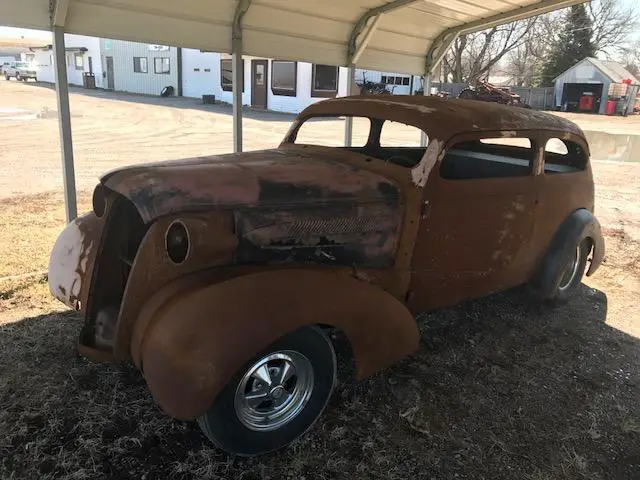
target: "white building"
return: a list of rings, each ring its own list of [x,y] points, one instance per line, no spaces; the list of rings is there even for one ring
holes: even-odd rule
[[[384,84],[389,92],[398,95],[410,95],[423,88],[422,83],[422,78],[419,76],[377,71],[356,69],[355,76],[356,83],[360,84],[365,81]]]
[[[100,39],[101,45],[105,83],[105,88],[120,91],[152,95],[159,95],[165,87],[173,87],[173,95],[179,95],[180,87],[180,66],[178,58],[181,49],[173,47],[116,40]]]
[[[95,85],[99,88],[104,88],[101,50],[100,46],[101,40],[93,37],[69,34],[65,34],[67,75],[69,84],[82,86],[84,81],[83,76],[87,74],[95,76]],[[43,47],[31,49],[31,53],[23,54],[24,61],[33,62],[38,72],[38,80],[51,83],[55,82],[54,73],[54,62],[52,44]]]
[[[217,101],[232,103],[232,77],[231,56],[226,54],[203,52],[198,50],[66,34],[66,61],[69,84],[82,86],[85,75],[95,77],[95,87],[141,94],[158,95],[169,86],[169,95],[201,98],[205,95],[213,95]],[[242,105],[282,112],[298,113],[308,106],[323,99],[347,95],[347,68],[327,65],[315,65],[310,63],[251,57],[243,57],[243,84]],[[385,84],[388,90],[395,94],[411,94],[422,87],[421,77],[381,72],[356,70],[355,83],[366,81]],[[38,70],[38,80],[54,83],[54,61],[51,45],[40,48],[33,48],[26,61],[34,61]]]
[[[314,64],[309,63],[250,57],[243,57],[243,88],[242,101],[243,105],[283,112],[297,113],[312,104],[323,99],[347,95],[347,68]],[[199,98],[205,95],[215,95],[216,100],[232,103],[232,83],[231,56],[217,53],[206,53],[191,49],[182,49],[182,96]]]

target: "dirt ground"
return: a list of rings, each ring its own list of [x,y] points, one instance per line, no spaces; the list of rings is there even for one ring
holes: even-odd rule
[[[0,299],[0,479],[96,478],[325,479],[343,478],[428,479],[640,479],[640,234],[640,163],[594,162],[597,213],[603,225],[608,249],[605,263],[570,303],[556,307],[536,305],[524,288],[426,314],[418,319],[422,337],[418,353],[371,379],[357,383],[349,378],[353,368],[343,341],[336,339],[341,360],[341,381],[323,417],[308,435],[281,452],[250,460],[232,459],[210,446],[193,423],[173,421],[162,414],[154,404],[140,375],[128,365],[94,365],[76,355],[74,348],[81,320],[49,297],[45,273],[51,244],[64,223],[54,90],[47,87],[0,81],[0,278]],[[89,193],[101,173],[114,167],[137,162],[228,152],[232,141],[230,107],[203,106],[192,100],[151,98],[75,90],[71,97],[80,211],[89,209]],[[244,124],[247,150],[275,146],[287,130],[292,115],[248,112]],[[633,129],[640,125],[640,117],[620,119],[576,115],[572,119],[591,128]],[[341,122],[327,122],[327,135],[343,135]]]

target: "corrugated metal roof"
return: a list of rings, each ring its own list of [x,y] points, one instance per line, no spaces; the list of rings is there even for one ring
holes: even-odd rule
[[[0,21],[8,25],[31,28],[50,29],[51,21],[50,4],[62,5],[65,32],[100,37],[179,46],[227,53],[231,51],[232,25],[238,0],[203,1],[199,0],[67,0],[0,0]],[[447,32],[477,31],[490,26],[585,1],[578,0],[402,0],[395,4],[402,7],[384,12],[367,47],[358,61],[358,67],[405,73],[424,73],[427,53],[435,40]],[[306,61],[343,66],[347,61],[351,34],[359,19],[373,8],[383,7],[391,2],[380,0],[253,0],[243,20],[243,52],[248,55]]]
[[[619,63],[615,61],[607,60],[601,60],[593,57],[589,57],[585,60],[588,60],[614,83],[622,83],[622,80],[631,79],[633,84],[640,84],[639,80]]]

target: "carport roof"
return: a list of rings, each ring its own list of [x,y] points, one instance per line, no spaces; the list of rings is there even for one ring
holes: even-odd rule
[[[232,28],[238,5],[250,5],[244,16],[240,16],[243,26],[243,53],[248,55],[345,66],[363,41],[369,45],[359,55],[357,65],[362,68],[408,73],[424,73],[425,60],[431,48],[431,57],[436,63],[442,52],[435,49],[461,33],[467,33],[580,3],[586,0],[398,0],[392,2],[376,0],[315,0],[309,1],[279,0],[218,0],[214,2],[198,0],[21,0],[0,0],[0,23],[13,26],[50,30],[53,21],[70,33],[180,46],[220,52],[231,52]],[[367,35],[366,30],[374,22],[378,28],[373,35]]]

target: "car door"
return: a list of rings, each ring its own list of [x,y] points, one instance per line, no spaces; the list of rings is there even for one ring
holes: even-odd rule
[[[412,261],[412,279],[409,296],[409,307],[416,311],[454,304],[462,300],[481,296],[508,288],[525,281],[530,272],[531,262],[528,250],[535,224],[537,202],[534,196],[539,153],[535,145],[524,133],[516,137],[509,131],[507,139],[502,132],[487,132],[483,134],[461,136],[448,143],[448,147],[432,171],[423,193],[423,209]]]

